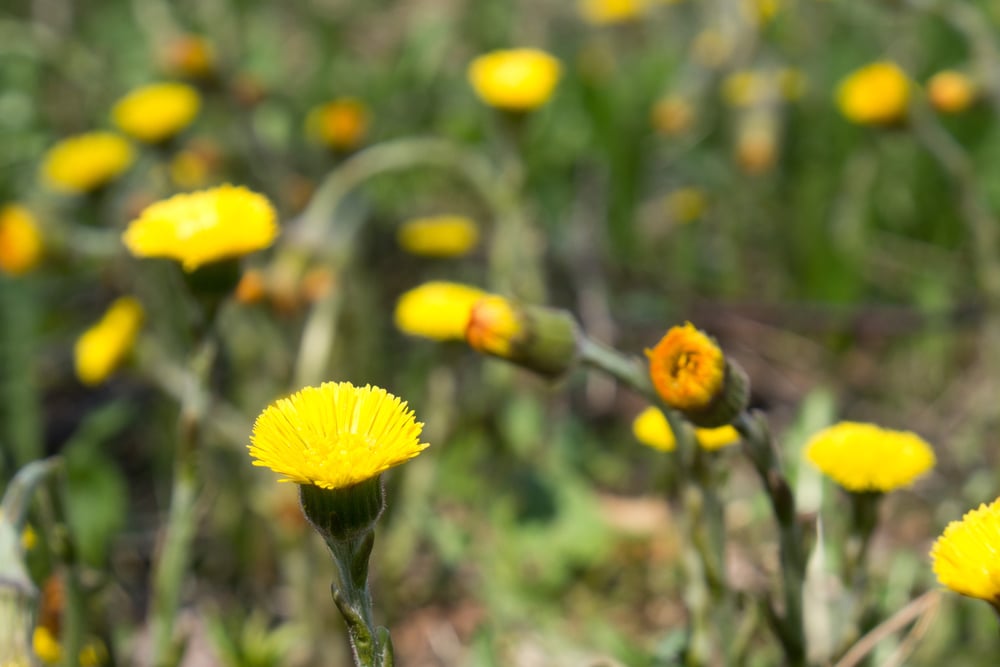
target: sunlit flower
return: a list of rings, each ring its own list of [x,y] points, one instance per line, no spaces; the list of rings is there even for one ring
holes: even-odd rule
[[[865,125],[888,125],[901,120],[907,115],[911,86],[905,74],[895,63],[880,60],[854,71],[841,81],[838,87],[836,97],[841,113],[852,122]]]
[[[198,92],[191,86],[181,83],[156,83],[137,88],[126,95],[117,102],[112,109],[112,120],[125,133],[147,143],[160,143],[173,137],[192,123],[200,108],[201,102]]]
[[[40,261],[43,249],[42,236],[36,219],[26,207],[16,204],[10,204],[0,208],[0,272],[15,276],[22,275],[32,270]]]
[[[975,101],[977,94],[976,85],[968,76],[960,72],[952,70],[946,70],[937,73],[929,81],[927,85],[927,94],[932,106],[940,112],[950,114],[959,113],[965,110]]]
[[[468,70],[468,78],[475,92],[484,103],[504,110],[525,112],[537,108],[549,100],[561,75],[561,66],[559,61],[548,53],[536,49],[523,48],[495,51],[479,56],[470,63]]]
[[[215,57],[213,48],[207,40],[201,36],[188,34],[177,37],[169,43],[163,53],[162,58],[164,68],[168,73],[192,79],[200,79],[210,77],[215,72]]]
[[[706,193],[701,189],[696,187],[683,187],[669,193],[665,198],[664,203],[668,216],[672,221],[680,223],[688,223],[697,220],[703,216],[708,205]]]
[[[470,347],[477,351],[501,357],[508,357],[517,339],[523,335],[523,326],[513,305],[508,299],[494,295],[485,295],[473,305],[469,318],[465,334],[466,340]]]
[[[56,636],[46,627],[40,626],[35,628],[32,638],[33,650],[40,661],[48,665],[53,665],[57,664],[61,661],[62,653],[61,646]]]
[[[915,433],[883,429],[870,423],[841,422],[814,435],[806,445],[805,456],[817,468],[847,490],[855,492],[887,492],[910,484],[934,466],[935,456],[930,446]]]
[[[352,98],[340,98],[316,107],[309,112],[306,121],[306,133],[316,142],[337,150],[350,150],[360,145],[366,134],[369,124],[369,113],[367,107],[359,100]]]
[[[657,392],[669,406],[684,411],[702,409],[710,405],[722,390],[725,377],[725,359],[721,350],[708,336],[697,329],[690,322],[684,325],[672,327],[652,350],[645,350],[649,361],[650,376]]]
[[[86,331],[76,342],[74,351],[76,374],[82,383],[92,386],[102,383],[120,364],[133,347],[144,317],[143,309],[136,299],[129,297],[121,297],[114,302],[99,322]]]
[[[180,262],[185,271],[192,271],[205,264],[228,258],[241,256],[270,246],[278,233],[274,210],[267,198],[244,187],[226,185],[190,194],[180,194],[153,204],[145,209],[139,217],[131,222],[123,235],[123,241],[133,255],[141,257],[162,257],[174,259]]]
[[[665,416],[661,410],[654,406],[649,406],[634,419],[632,426],[633,432],[637,440],[646,445],[662,451],[673,451],[676,447],[676,439]],[[740,443],[739,433],[731,426],[727,425],[719,428],[694,428],[696,443],[703,449],[710,451],[714,451]]]
[[[586,21],[596,25],[609,25],[623,23],[636,20],[644,14],[650,4],[648,0],[580,0],[579,7],[581,14]]]
[[[130,144],[121,136],[108,132],[92,132],[67,138],[59,142],[46,153],[41,166],[41,174],[47,186],[58,191],[71,194],[80,194],[95,190],[120,176],[134,162],[134,152]]]
[[[434,281],[426,283],[408,291],[399,298],[395,311],[395,323],[398,329],[406,334],[440,340],[463,340],[473,306],[488,293],[473,287],[456,283]]]
[[[675,136],[681,134],[690,128],[694,119],[694,109],[688,100],[680,96],[672,95],[663,98],[656,102],[651,113],[651,121],[655,130],[666,136]]]
[[[254,465],[267,467],[285,477],[281,480],[328,489],[342,489],[361,483],[418,455],[427,445],[419,442],[422,426],[405,402],[380,388],[369,385],[359,388],[347,382],[327,382],[318,387],[307,387],[272,404],[259,415],[254,424],[249,449]]]
[[[1000,498],[988,505],[984,504],[966,513],[961,520],[950,522],[941,535],[934,543],[930,553],[933,570],[941,584],[962,595],[985,600],[996,606],[1000,605],[1000,560],[996,557],[1000,549]]]
[[[397,235],[400,246],[410,254],[433,257],[455,257],[464,255],[474,248],[479,240],[479,229],[475,222],[465,216],[438,216],[412,219],[402,224]]]

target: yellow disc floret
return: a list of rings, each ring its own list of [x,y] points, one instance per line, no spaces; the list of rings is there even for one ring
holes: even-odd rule
[[[134,152],[128,141],[116,134],[108,132],[92,132],[64,139],[51,148],[44,157],[41,168],[41,174],[47,186],[54,190],[70,194],[78,194],[90,192],[112,181],[125,171],[134,162]]]
[[[428,446],[419,440],[423,424],[418,422],[406,402],[380,388],[368,385],[359,388],[347,382],[327,382],[318,387],[307,387],[267,407],[255,421],[249,449],[254,465],[267,467],[284,476],[282,480],[329,489],[341,489],[361,483],[416,456]]]
[[[930,553],[933,570],[941,584],[960,594],[989,601],[995,605],[1000,604],[1000,561],[996,558],[1000,549],[1000,498],[988,505],[983,504],[965,514],[960,521],[952,521],[934,543]]]
[[[479,56],[470,63],[468,70],[468,78],[475,92],[483,102],[491,106],[511,111],[530,111],[542,105],[550,99],[561,74],[561,63],[548,53],[537,49],[521,48],[523,49],[500,50]]]
[[[112,109],[112,117],[115,124],[125,133],[147,143],[159,143],[171,138],[190,125],[199,111],[201,102],[199,94],[191,85],[167,82],[147,85],[133,90],[118,101]]]
[[[695,411],[708,407],[723,389],[726,367],[724,355],[714,341],[690,323],[671,328],[654,348],[646,351],[649,362],[650,376],[655,389],[667,405],[683,411]]]
[[[225,185],[213,189],[187,194],[180,194],[147,207],[136,220],[131,222],[123,235],[123,241],[133,255],[141,257],[164,257],[180,261],[185,271],[190,272],[207,263],[244,255],[270,246],[278,233],[275,211],[267,198],[244,187]]]
[[[407,291],[399,298],[395,311],[395,323],[398,329],[405,334],[439,340],[464,340],[473,306],[488,293],[463,284],[439,281],[432,281]]]
[[[814,435],[806,445],[805,456],[814,465],[838,484],[853,492],[887,492],[910,484],[934,466],[935,456],[930,446],[914,433],[884,429],[872,424],[852,422],[841,422]]]

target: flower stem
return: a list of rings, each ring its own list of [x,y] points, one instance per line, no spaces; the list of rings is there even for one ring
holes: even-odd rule
[[[347,539],[332,539],[327,541],[339,573],[340,587],[335,583],[331,585],[332,596],[347,625],[354,663],[358,667],[393,667],[393,650],[388,630],[383,627],[376,628],[373,621],[372,602],[368,581],[369,560],[374,542],[374,530],[367,530],[360,534]]]

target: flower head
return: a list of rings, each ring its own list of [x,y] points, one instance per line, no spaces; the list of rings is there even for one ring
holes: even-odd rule
[[[457,283],[433,281],[409,290],[400,297],[395,308],[395,323],[398,329],[407,334],[438,340],[463,340],[473,306],[488,293],[476,288]]]
[[[37,265],[41,257],[43,249],[42,236],[36,220],[26,207],[15,204],[10,204],[0,208],[0,272],[15,276],[27,273]]]
[[[504,297],[493,295],[485,295],[475,303],[471,310],[465,334],[466,342],[476,351],[502,357],[509,357],[513,347],[524,334],[523,322],[514,304]]]
[[[306,121],[306,133],[315,141],[336,150],[350,150],[361,144],[369,125],[369,113],[367,107],[359,100],[352,98],[339,98],[316,107],[309,112]]]
[[[254,424],[249,449],[254,465],[267,467],[284,476],[282,480],[329,489],[343,489],[363,482],[418,455],[428,445],[419,441],[422,425],[403,401],[380,388],[369,385],[357,387],[347,382],[327,382],[318,387],[307,387],[270,405],[259,415]]]
[[[468,78],[475,92],[483,102],[491,106],[510,111],[525,112],[538,108],[549,100],[561,75],[561,66],[558,60],[546,52],[535,49],[522,48],[495,51],[479,56],[471,62],[468,68]]]
[[[47,152],[42,162],[41,173],[46,184],[52,189],[69,194],[80,194],[95,190],[120,176],[134,162],[134,152],[130,144],[121,136],[108,132],[92,132],[71,137],[60,141]]]
[[[408,252],[415,255],[444,258],[462,256],[475,247],[479,240],[479,229],[475,222],[463,216],[438,216],[412,219],[405,222],[398,231],[397,238],[400,246]]]
[[[125,133],[147,143],[159,143],[169,139],[190,125],[200,109],[201,101],[198,92],[191,86],[181,83],[157,83],[135,89],[119,100],[112,109],[112,117],[115,124]]]
[[[215,71],[215,55],[211,44],[203,37],[191,34],[178,36],[168,44],[162,55],[163,68],[169,73],[192,79],[201,79],[210,77]]]
[[[1000,561],[996,558],[1000,547],[1000,498],[988,505],[984,504],[966,513],[960,521],[951,521],[933,545],[930,553],[933,570],[941,584],[960,594],[988,601],[994,605],[1000,605]]]
[[[680,135],[692,126],[694,118],[694,110],[690,101],[683,97],[675,95],[671,95],[661,99],[655,104],[651,114],[651,119],[654,129],[666,136],[673,136]]]
[[[664,200],[666,211],[671,221],[679,223],[688,223],[700,219],[704,214],[708,205],[706,193],[701,188],[693,187],[681,187],[669,193]]]
[[[927,84],[927,95],[933,107],[942,113],[951,114],[960,113],[969,107],[976,100],[977,92],[975,83],[966,75],[960,72],[952,70],[944,70],[934,75]]]
[[[139,332],[144,316],[143,308],[135,298],[123,297],[116,300],[107,311],[99,322],[84,332],[76,342],[74,351],[76,374],[82,383],[92,386],[102,383],[119,365],[131,349]]]
[[[682,411],[701,409],[707,407],[722,389],[725,376],[725,359],[721,350],[707,335],[697,329],[689,322],[684,325],[672,327],[653,349],[646,351],[650,367],[650,374],[654,387],[667,404]]]
[[[663,412],[655,406],[649,406],[635,418],[632,425],[633,433],[638,441],[646,445],[662,451],[673,451],[676,447],[676,440],[673,432]],[[715,451],[740,442],[739,433],[731,426],[727,425],[719,428],[695,428],[695,439],[700,447],[708,451]]]
[[[649,0],[581,0],[579,6],[580,11],[584,19],[590,23],[597,25],[608,25],[624,23],[636,20],[642,16],[648,8]]]
[[[935,456],[930,446],[915,433],[883,429],[870,423],[841,422],[814,435],[806,445],[805,456],[811,463],[841,486],[852,492],[887,492],[908,485],[935,465]]]
[[[836,99],[841,112],[849,121],[864,125],[889,125],[905,118],[909,102],[911,86],[905,74],[895,63],[885,61],[870,64],[855,71],[842,80],[837,89]]]
[[[205,264],[228,258],[241,256],[270,246],[278,232],[274,210],[267,198],[242,187],[224,185],[216,188],[188,194],[179,194],[151,205],[142,212],[138,219],[132,221],[123,234],[123,241],[133,255],[141,257],[167,257],[181,262],[184,270],[190,272]]]

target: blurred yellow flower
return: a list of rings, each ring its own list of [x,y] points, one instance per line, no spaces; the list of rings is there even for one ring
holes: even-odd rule
[[[466,341],[473,350],[501,357],[508,357],[517,338],[523,334],[522,325],[509,299],[494,295],[486,295],[476,302],[471,309],[465,334]]]
[[[123,241],[133,255],[140,257],[164,257],[178,260],[186,272],[192,271],[205,264],[250,253],[271,246],[278,232],[274,210],[268,199],[241,186],[224,185],[216,188],[188,194],[179,194],[151,205],[129,224],[123,235]]]
[[[667,136],[675,136],[681,134],[691,127],[694,119],[694,109],[688,100],[680,96],[672,95],[660,99],[655,104],[651,114],[652,126],[660,133]]]
[[[548,53],[536,49],[523,48],[493,51],[475,58],[468,67],[468,79],[479,98],[488,105],[509,111],[526,112],[541,106],[550,99],[561,74],[561,63]]]
[[[952,70],[944,70],[934,75],[927,84],[927,95],[933,107],[940,112],[948,114],[960,113],[969,107],[975,100],[978,92],[975,83],[966,75],[960,72]]]
[[[263,300],[266,295],[266,287],[263,273],[259,270],[255,269],[250,269],[243,273],[234,291],[234,296],[237,302],[247,305],[258,303]]]
[[[366,134],[369,124],[369,113],[367,107],[359,100],[352,98],[339,98],[313,108],[306,117],[306,132],[311,139],[330,148],[337,150],[350,150],[360,145]]]
[[[143,308],[135,298],[123,297],[116,300],[107,311],[99,322],[84,332],[76,342],[74,351],[76,375],[84,385],[93,386],[104,382],[119,365],[132,348],[139,332],[144,316]]]
[[[215,57],[213,48],[205,38],[197,35],[188,34],[180,36],[169,42],[163,53],[162,58],[164,68],[169,74],[176,75],[192,79],[200,79],[210,77],[215,72]]]
[[[672,327],[652,350],[645,350],[649,363],[650,376],[655,389],[667,405],[683,411],[697,411],[708,407],[723,391],[726,368],[725,358],[720,348],[705,334],[697,329],[689,322],[684,325]]]
[[[579,5],[580,13],[586,21],[596,25],[609,25],[623,23],[635,20],[641,17],[648,8],[650,4],[648,0],[580,0]]]
[[[404,293],[397,302],[395,310],[395,323],[397,328],[408,335],[424,337],[436,340],[464,340],[472,307],[488,293],[476,288],[456,283],[435,281],[423,284]]]
[[[802,70],[792,67],[783,67],[777,73],[777,82],[778,88],[783,98],[789,101],[797,101],[803,97],[808,87],[808,79],[806,75]]]
[[[721,84],[721,91],[723,99],[729,106],[740,108],[752,106],[762,100],[767,91],[767,78],[765,73],[752,70],[738,70],[728,75]]]
[[[23,551],[31,551],[38,545],[38,534],[31,524],[26,524],[21,534],[21,547]]]
[[[434,257],[453,257],[465,255],[476,246],[479,240],[479,229],[475,222],[465,216],[437,216],[411,219],[402,224],[397,235],[398,244],[408,252],[415,255]]]
[[[257,418],[254,424],[249,451],[254,460],[252,465],[267,467],[284,476],[282,480],[329,489],[347,488],[375,477],[384,471],[416,456],[429,445],[419,440],[423,424],[418,422],[406,402],[378,387],[357,387],[347,382],[327,382],[318,387],[307,387],[270,405]]]
[[[47,627],[41,626],[35,628],[32,638],[33,649],[39,660],[46,664],[51,665],[57,664],[61,661],[62,653],[61,647],[59,641]]]
[[[71,194],[80,194],[95,190],[120,176],[134,162],[134,152],[130,144],[121,136],[108,132],[92,132],[67,138],[59,142],[46,153],[41,166],[41,174],[47,186],[54,190]]]
[[[192,86],[181,83],[158,83],[144,86],[133,90],[118,101],[112,108],[112,120],[125,133],[147,143],[158,143],[168,140],[186,128],[192,123],[200,108],[201,102],[199,94]]]
[[[687,223],[695,221],[702,217],[708,205],[707,196],[702,189],[695,187],[684,187],[673,191],[665,197],[664,204],[668,215],[671,221],[681,223]]]
[[[637,440],[646,445],[662,451],[673,451],[676,447],[675,437],[662,411],[654,406],[649,406],[636,417],[632,425],[633,432]],[[713,428],[695,428],[695,438],[700,447],[708,451],[714,451],[740,443],[740,436],[734,427],[728,425],[723,427]]]
[[[697,63],[709,69],[715,69],[722,66],[730,57],[733,52],[734,40],[717,30],[709,29],[701,32],[697,35],[692,43],[691,50],[692,59]]]
[[[841,422],[814,435],[806,445],[805,456],[811,463],[841,486],[852,492],[887,492],[908,485],[935,466],[935,456],[930,446],[914,433],[884,429],[872,424],[852,422]]]
[[[36,219],[26,207],[18,204],[9,204],[0,208],[0,272],[15,276],[22,275],[32,270],[40,261],[43,249],[42,236]]]
[[[911,85],[905,74],[896,64],[886,61],[879,61],[856,70],[843,79],[837,89],[836,100],[842,114],[851,122],[866,125],[886,125],[901,121],[907,114]]]
[[[1000,605],[1000,560],[996,557],[1000,550],[1000,498],[988,505],[984,504],[966,513],[960,521],[951,521],[929,551],[933,570],[941,584],[962,595],[985,600],[996,606]]]

